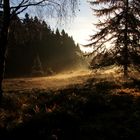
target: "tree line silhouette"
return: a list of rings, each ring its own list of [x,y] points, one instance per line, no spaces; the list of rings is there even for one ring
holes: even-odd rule
[[[9,36],[9,41],[7,53],[6,66],[5,73],[7,77],[24,76],[36,76],[47,75],[51,74],[67,69],[71,67],[77,67],[77,65],[80,61],[82,63],[81,59],[81,55],[82,53],[77,43],[77,45],[76,45],[72,37],[71,37],[63,30],[60,32],[57,28],[55,32],[47,25],[45,21],[41,21],[35,16],[36,17],[31,17],[26,12],[25,17],[22,21],[17,17],[13,20],[11,26]]]
[[[52,16],[52,15],[62,20],[63,19],[65,19],[75,14],[75,11],[77,7],[78,1],[76,0],[70,0],[72,1],[66,0],[53,1],[45,0],[24,0],[20,1],[16,0],[12,1],[8,0],[0,0],[1,21],[0,26],[0,44],[1,42],[0,49],[0,101],[2,98],[3,94],[3,90],[2,85],[4,77],[5,71],[5,61],[6,54],[8,47],[7,42],[8,44],[8,39],[10,26],[15,17],[26,10],[31,8],[32,6],[32,9],[36,7],[41,8],[41,11],[43,11],[47,14]]]

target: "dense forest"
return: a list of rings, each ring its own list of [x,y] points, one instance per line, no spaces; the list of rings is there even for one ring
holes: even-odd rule
[[[7,53],[6,58],[6,68],[5,73],[6,71],[6,77],[33,76],[41,76],[53,74],[58,72],[72,68],[74,68],[78,67],[84,63],[84,59],[82,57],[82,53],[78,45],[74,42],[73,38],[68,35],[64,30],[60,31],[57,28],[55,32],[49,27],[45,21],[42,21],[37,18],[39,17],[31,17],[26,12],[24,20],[20,20],[19,17],[15,17],[15,18],[12,22],[9,35],[9,41]]]

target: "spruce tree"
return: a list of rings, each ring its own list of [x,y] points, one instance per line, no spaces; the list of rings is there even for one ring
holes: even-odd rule
[[[77,0],[61,0],[57,1],[43,0],[23,0],[19,1],[9,0],[0,0],[0,10],[2,13],[2,23],[0,31],[0,44],[1,42],[0,49],[0,99],[2,98],[3,92],[2,85],[4,77],[5,67],[5,63],[6,57],[7,47],[9,32],[10,25],[13,18],[26,10],[30,8],[33,9],[33,7],[42,6],[42,10],[44,10],[49,13],[52,12],[51,16],[52,15],[58,15],[56,16],[60,19],[63,19],[70,15],[74,15],[75,14],[75,10],[77,6],[78,2]],[[30,12],[33,14],[36,14],[32,12]]]
[[[34,62],[32,68],[32,72],[31,72],[33,76],[42,76],[44,73],[41,61],[40,60],[39,54],[38,56],[37,54],[34,60]]]
[[[140,4],[139,0],[92,0],[94,1],[90,1],[94,13],[100,20],[95,24],[98,30],[95,34],[91,36],[91,43],[86,46],[93,46],[93,50],[92,54],[97,55],[101,53],[106,53],[107,51],[112,52],[115,63],[119,64],[123,66],[123,70],[124,76],[128,76],[128,67],[133,65],[137,67],[140,63],[136,60],[140,59],[140,40],[139,42],[140,34],[140,10],[139,8]],[[110,45],[106,46],[107,42]]]

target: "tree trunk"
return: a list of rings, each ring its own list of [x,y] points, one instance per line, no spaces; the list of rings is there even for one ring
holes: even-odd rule
[[[124,40],[125,40],[124,43],[123,56],[124,56],[123,60],[124,58],[123,62],[124,60],[123,70],[124,68],[124,77],[128,77],[128,62],[129,64],[128,59],[128,11],[129,5],[128,0],[126,0],[125,3],[125,25]]]
[[[4,76],[5,62],[5,53],[2,51],[2,47],[5,47],[3,43],[3,41],[1,41],[3,39],[0,39],[1,45],[0,56],[0,101],[1,99],[3,94],[2,85],[3,80]]]
[[[128,54],[127,50],[128,51],[126,46],[125,50],[124,54],[125,52],[124,57],[124,64],[123,68],[124,72],[124,77],[128,78],[126,77],[128,77]]]
[[[7,47],[8,37],[8,31],[10,23],[10,5],[9,0],[3,0],[3,6],[4,4],[3,9],[3,15],[2,20],[3,18],[2,28],[0,34],[0,44],[1,42],[0,51],[0,101],[3,95],[2,84],[4,76],[5,66],[5,55]]]

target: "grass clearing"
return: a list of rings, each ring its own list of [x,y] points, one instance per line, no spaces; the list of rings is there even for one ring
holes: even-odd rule
[[[53,90],[54,89],[35,89],[22,91],[18,90],[10,90],[6,92],[1,104],[0,109],[0,136],[6,139],[23,139],[27,138],[55,140],[72,140],[92,140],[125,139],[140,139],[140,133],[139,135],[140,127],[140,80],[135,78],[125,79],[115,75],[109,73],[105,75],[93,74],[87,78],[83,78],[85,82],[73,84],[66,87]]]

